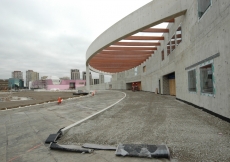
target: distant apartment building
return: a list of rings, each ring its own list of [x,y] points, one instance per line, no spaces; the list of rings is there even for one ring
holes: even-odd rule
[[[70,80],[70,78],[66,76],[67,77],[63,77],[59,79],[61,80]]]
[[[99,74],[99,84],[105,83],[104,82],[104,75],[103,74]]]
[[[8,79],[0,79],[0,90],[7,90],[8,88]]]
[[[71,69],[71,80],[76,80],[80,79],[80,71],[77,69]]]
[[[19,71],[13,71],[12,74],[12,78],[22,79],[23,81],[23,72]]]
[[[93,79],[93,83],[94,85],[99,84],[99,79]]]
[[[43,76],[42,75],[41,80],[43,80],[47,79],[48,76]]]
[[[43,80],[37,80],[32,82],[30,88],[33,89],[40,89],[53,90],[57,91],[58,90],[63,90],[76,89],[85,85],[85,80],[66,80],[68,79],[61,80],[59,77],[55,76],[50,76]]]
[[[91,72],[89,72],[89,75],[90,85],[93,85],[93,81]],[[82,73],[82,79],[85,80],[86,80],[86,72],[84,70]]]
[[[86,80],[86,72],[84,70],[82,73],[82,80]],[[91,75],[91,72],[90,73]]]
[[[34,70],[30,70],[26,71],[26,87],[29,87],[29,83],[30,81],[34,81],[39,80],[39,73],[37,72],[32,71]]]

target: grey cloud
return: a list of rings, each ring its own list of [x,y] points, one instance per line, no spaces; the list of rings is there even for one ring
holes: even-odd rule
[[[25,78],[25,71],[31,69],[40,73],[40,76],[47,75],[56,75],[60,77],[65,76],[70,76],[70,69],[75,68],[79,69],[81,71],[85,71],[85,54],[88,47],[97,36],[106,29],[105,20],[100,15],[96,17],[96,15],[101,10],[106,10],[107,7],[100,9],[103,5],[99,7],[95,6],[92,6],[92,1],[88,1],[82,5],[87,8],[80,11],[80,1],[74,1],[50,0],[46,1],[30,0],[1,0],[0,3],[0,79],[11,77],[11,72],[18,69],[24,73],[24,80]],[[96,8],[98,9],[91,12],[95,15],[95,17],[89,13],[89,8]],[[106,18],[113,19],[109,14],[107,15],[102,15]],[[93,77],[97,78],[98,74],[93,73]],[[89,20],[88,21],[85,17],[86,15]]]
[[[0,58],[1,62],[0,67],[1,72],[0,74],[0,78],[7,78],[11,77],[11,72],[15,70],[23,71],[25,79],[25,70],[31,69],[40,73],[40,75],[56,75],[60,77],[64,75],[69,77],[69,69],[74,68],[85,69],[85,52],[92,40],[88,40],[80,35],[70,35],[71,31],[76,27],[71,26],[63,31],[58,31],[59,29],[61,19],[59,19],[61,14],[53,11],[47,11],[51,8],[44,6],[37,1],[20,1],[14,1],[0,1],[0,21],[5,23],[0,23]]]

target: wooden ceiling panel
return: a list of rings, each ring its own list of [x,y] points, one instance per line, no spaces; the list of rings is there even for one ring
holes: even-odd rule
[[[164,36],[136,36],[132,35],[122,39],[117,42],[115,42],[108,47],[105,48],[100,51],[95,55],[93,56],[89,62],[89,65],[98,70],[111,73],[116,73],[131,69],[139,65],[148,59],[153,54],[156,49],[157,51],[157,46],[160,46],[162,41],[164,40]],[[169,33],[169,29],[157,28],[148,28],[138,32],[142,33]],[[172,19],[165,22],[171,23],[174,23],[176,19]],[[181,34],[176,34],[177,38],[181,38]],[[172,40],[172,43],[175,43],[175,41]],[[177,29],[180,30],[180,28]],[[128,40],[130,41],[125,41]],[[152,40],[154,41],[149,41]]]
[[[113,45],[118,46],[160,46],[161,45],[160,42],[116,42],[118,43],[114,43]]]
[[[164,40],[164,37],[162,36],[129,36],[129,37],[122,39],[125,40]]]
[[[150,29],[146,29],[140,32],[144,32],[157,33],[169,33],[169,29],[157,28],[148,28]]]
[[[103,50],[143,50],[141,51],[146,50],[157,50],[157,47],[108,47],[105,49]]]
[[[128,55],[133,54],[152,54],[155,52],[152,50],[136,50],[138,51],[132,50],[104,50],[99,53],[97,54],[117,54],[115,55],[120,54]]]

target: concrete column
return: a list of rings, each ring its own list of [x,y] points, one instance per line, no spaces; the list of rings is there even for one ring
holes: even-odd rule
[[[86,90],[89,91],[90,91],[90,84],[89,71],[89,65],[86,65]]]
[[[177,30],[175,34],[175,40],[174,38],[175,44],[175,48],[176,48],[178,44],[177,43]]]
[[[171,41],[172,39],[170,37],[170,55],[172,52],[172,42]]]

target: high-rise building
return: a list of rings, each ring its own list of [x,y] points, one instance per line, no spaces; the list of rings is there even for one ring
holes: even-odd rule
[[[104,82],[104,75],[103,74],[99,74],[99,84],[105,83]]]
[[[82,73],[82,80],[86,80],[86,72],[84,70]],[[91,75],[91,72],[90,73]]]
[[[71,71],[71,80],[76,80],[80,79],[80,73],[78,69],[71,69],[70,73]]]
[[[93,85],[93,81],[91,72],[89,72],[90,85]],[[82,73],[82,79],[85,80],[86,80],[86,72],[84,70]]]
[[[39,73],[37,72],[32,71],[34,70],[30,70],[26,71],[26,87],[29,87],[29,83],[30,81],[34,81],[39,80]]]
[[[12,78],[16,78],[24,80],[23,79],[23,72],[19,71],[13,71],[12,74]]]

